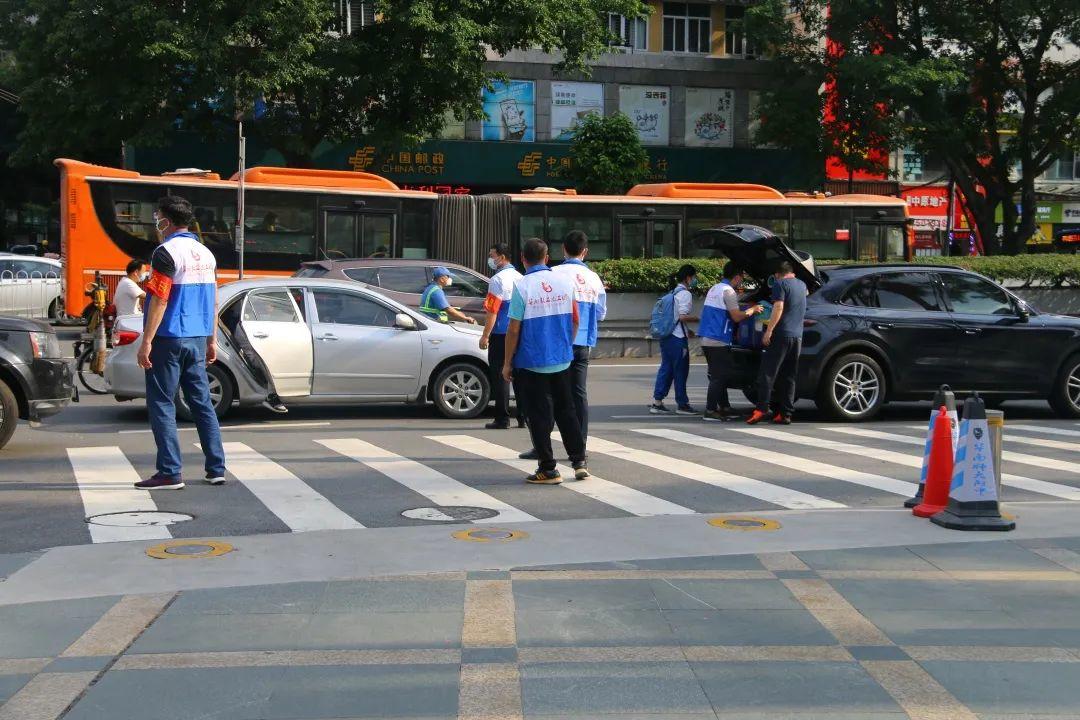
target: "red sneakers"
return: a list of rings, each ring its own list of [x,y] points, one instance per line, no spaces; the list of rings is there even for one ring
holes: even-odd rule
[[[749,425],[755,425],[768,418],[767,414],[755,408],[750,417],[745,421]]]
[[[781,425],[790,425],[792,422],[791,416],[781,413],[777,413],[772,419],[772,424]]]

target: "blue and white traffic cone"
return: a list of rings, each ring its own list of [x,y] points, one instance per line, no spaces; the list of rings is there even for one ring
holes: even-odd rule
[[[1008,531],[1015,529],[1015,522],[1001,517],[997,491],[993,452],[991,446],[985,406],[976,393],[964,403],[963,419],[960,426],[960,447],[956,450],[954,472],[946,509],[932,516],[931,521],[937,525],[951,529],[965,530]]]
[[[928,473],[935,419],[941,406],[945,407],[949,419],[952,438],[952,447],[955,452],[958,446],[958,421],[955,395],[947,384],[941,386],[935,394],[931,410],[918,489],[915,496],[904,502],[904,508],[914,508],[923,502],[926,481]]]

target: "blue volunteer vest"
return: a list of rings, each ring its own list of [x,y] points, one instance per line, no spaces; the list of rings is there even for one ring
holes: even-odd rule
[[[723,305],[723,292],[717,297],[722,306],[710,305],[707,299],[701,315],[698,334],[702,337],[725,343],[731,344],[734,334],[735,324],[732,320],[728,311]],[[726,280],[719,284],[731,287]]]

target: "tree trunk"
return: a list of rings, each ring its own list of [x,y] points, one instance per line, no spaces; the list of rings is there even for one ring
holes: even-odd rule
[[[1002,253],[1009,255],[1016,255],[1026,239],[1022,240],[1017,227],[1018,215],[1014,198],[1012,193],[1008,193],[1002,200],[1002,226],[1003,230],[1002,241]]]
[[[977,182],[962,164],[949,163],[952,175],[965,199],[966,205],[972,218],[974,226],[981,239],[984,251],[988,255],[999,254],[1000,246],[997,236],[997,224],[994,219],[996,207],[999,199],[992,189],[984,187],[985,196],[977,191]]]
[[[1020,193],[1020,220],[1018,229],[1013,240],[1014,244],[1006,250],[1012,255],[1019,254],[1025,252],[1027,240],[1035,234],[1037,227],[1037,205],[1035,187],[1035,174],[1031,169],[1029,160],[1025,159],[1022,163],[1022,171]]]

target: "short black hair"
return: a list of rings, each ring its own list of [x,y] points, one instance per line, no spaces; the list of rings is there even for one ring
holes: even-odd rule
[[[724,266],[722,273],[723,279],[730,279],[743,272],[742,268],[733,261],[728,261]]]
[[[793,273],[794,268],[791,262],[786,260],[783,260],[778,263],[776,272],[783,274]]]
[[[565,255],[571,257],[578,257],[588,246],[588,237],[582,230],[572,230],[563,238],[563,247]]]
[[[532,266],[541,264],[548,255],[548,244],[541,239],[533,237],[527,240],[524,244],[522,251],[523,258],[528,265]]]
[[[510,258],[510,249],[508,244],[504,242],[498,242],[491,245],[490,249],[500,256]]]
[[[690,277],[697,275],[697,270],[695,266],[691,264],[685,264],[680,267],[675,276],[675,278],[679,283]]]
[[[194,217],[193,207],[189,201],[177,195],[169,195],[161,198],[157,201],[157,209],[159,213],[171,221],[174,226],[179,227],[188,227],[191,223]]]
[[[129,275],[139,269],[143,267],[148,263],[140,259],[133,259],[127,264],[126,268],[125,273]]]

